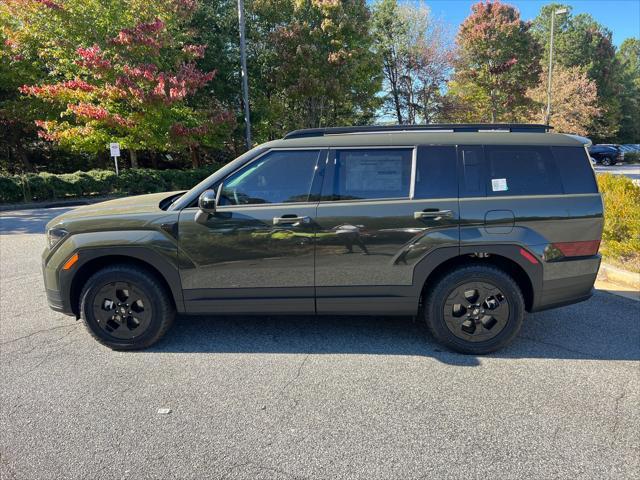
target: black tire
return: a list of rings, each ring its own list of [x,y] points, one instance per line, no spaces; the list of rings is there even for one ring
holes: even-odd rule
[[[500,349],[511,343],[522,327],[525,309],[524,299],[516,282],[506,273],[497,267],[478,264],[455,268],[441,277],[430,291],[426,292],[424,313],[427,326],[433,337],[439,342],[452,350],[466,354],[480,355],[490,353]],[[487,292],[498,292],[499,303],[493,308],[494,296],[490,296],[492,308],[500,309],[500,324],[491,316],[492,312],[482,300],[471,300],[481,305],[479,308],[457,304],[451,304],[459,297],[461,289],[470,284],[477,284],[484,292],[485,286],[494,286]],[[460,321],[459,331],[450,326]],[[486,326],[499,329],[492,332],[484,326],[487,318]],[[471,291],[481,294],[480,290],[466,290],[463,295]],[[473,328],[474,332],[464,331],[463,327]],[[466,316],[474,314],[479,318]],[[506,300],[506,312],[503,304]],[[461,311],[460,317],[454,318]],[[484,340],[485,335],[490,337]],[[476,335],[475,329],[479,329]]]
[[[616,162],[612,162],[611,158],[607,157],[603,157],[600,162],[602,166],[611,166],[611,165]]]
[[[114,350],[135,350],[147,348],[161,339],[171,326],[175,317],[175,310],[169,293],[153,274],[143,269],[117,264],[100,270],[90,277],[83,288],[80,298],[80,313],[85,325],[92,336],[100,343]],[[120,309],[124,309],[120,315]]]

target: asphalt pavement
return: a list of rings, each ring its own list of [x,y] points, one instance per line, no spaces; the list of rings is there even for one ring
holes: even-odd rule
[[[41,278],[40,252],[44,246],[43,225],[61,209],[0,213],[0,479],[296,479],[587,478],[640,479],[640,316],[637,302],[602,292],[582,304],[527,316],[525,327],[513,345],[496,354],[482,357],[458,355],[442,349],[411,318],[359,317],[180,317],[164,341],[148,351],[130,353],[113,352],[93,341],[80,322],[48,310]]]

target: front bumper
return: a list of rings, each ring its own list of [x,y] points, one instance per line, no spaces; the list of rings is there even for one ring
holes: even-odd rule
[[[76,316],[70,303],[70,289],[73,272],[65,272],[61,271],[61,267],[72,250],[65,248],[61,248],[51,253],[48,248],[43,252],[42,261],[42,270],[45,289],[48,304],[51,309],[57,312],[72,316]],[[67,247],[63,244],[62,247]]]

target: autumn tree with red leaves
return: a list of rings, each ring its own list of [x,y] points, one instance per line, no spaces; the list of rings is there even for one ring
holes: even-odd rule
[[[518,10],[497,0],[485,0],[472,5],[472,12],[461,25],[457,36],[458,56],[454,78],[449,87],[453,102],[462,107],[457,113],[453,115],[454,119],[479,122],[515,121],[521,118],[529,108],[529,103],[526,93],[528,89],[537,85],[541,69],[540,64],[541,48],[532,35],[530,29],[530,24],[521,20]]]
[[[125,1],[83,0],[8,0],[6,8],[21,21],[16,22],[17,28],[10,33],[15,52],[24,56],[38,56],[48,71],[47,82],[23,85],[19,92],[48,106],[48,114],[37,120],[40,137],[72,150],[88,152],[104,152],[109,142],[119,142],[122,147],[129,150],[132,167],[137,167],[137,152],[144,150],[159,152],[187,149],[191,151],[194,165],[198,164],[197,152],[200,145],[213,146],[222,144],[221,136],[231,117],[212,100],[196,104],[192,100],[195,94],[215,78],[216,71],[202,72],[195,63],[203,56],[205,46],[194,43],[187,25],[196,5],[192,0]]]

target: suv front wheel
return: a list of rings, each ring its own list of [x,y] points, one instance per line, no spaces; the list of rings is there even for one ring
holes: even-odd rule
[[[81,316],[88,330],[96,340],[114,350],[133,350],[146,348],[157,342],[172,325],[176,313],[166,290],[158,281],[155,276],[145,270],[124,265],[114,265],[100,270],[90,277],[86,283],[80,297],[80,306]]]
[[[495,267],[486,265],[470,265],[457,268],[443,276],[426,296],[424,312],[427,326],[434,338],[453,350],[467,354],[486,354],[497,350],[509,344],[519,332],[523,322],[525,306],[522,294],[516,282],[505,272]]]

